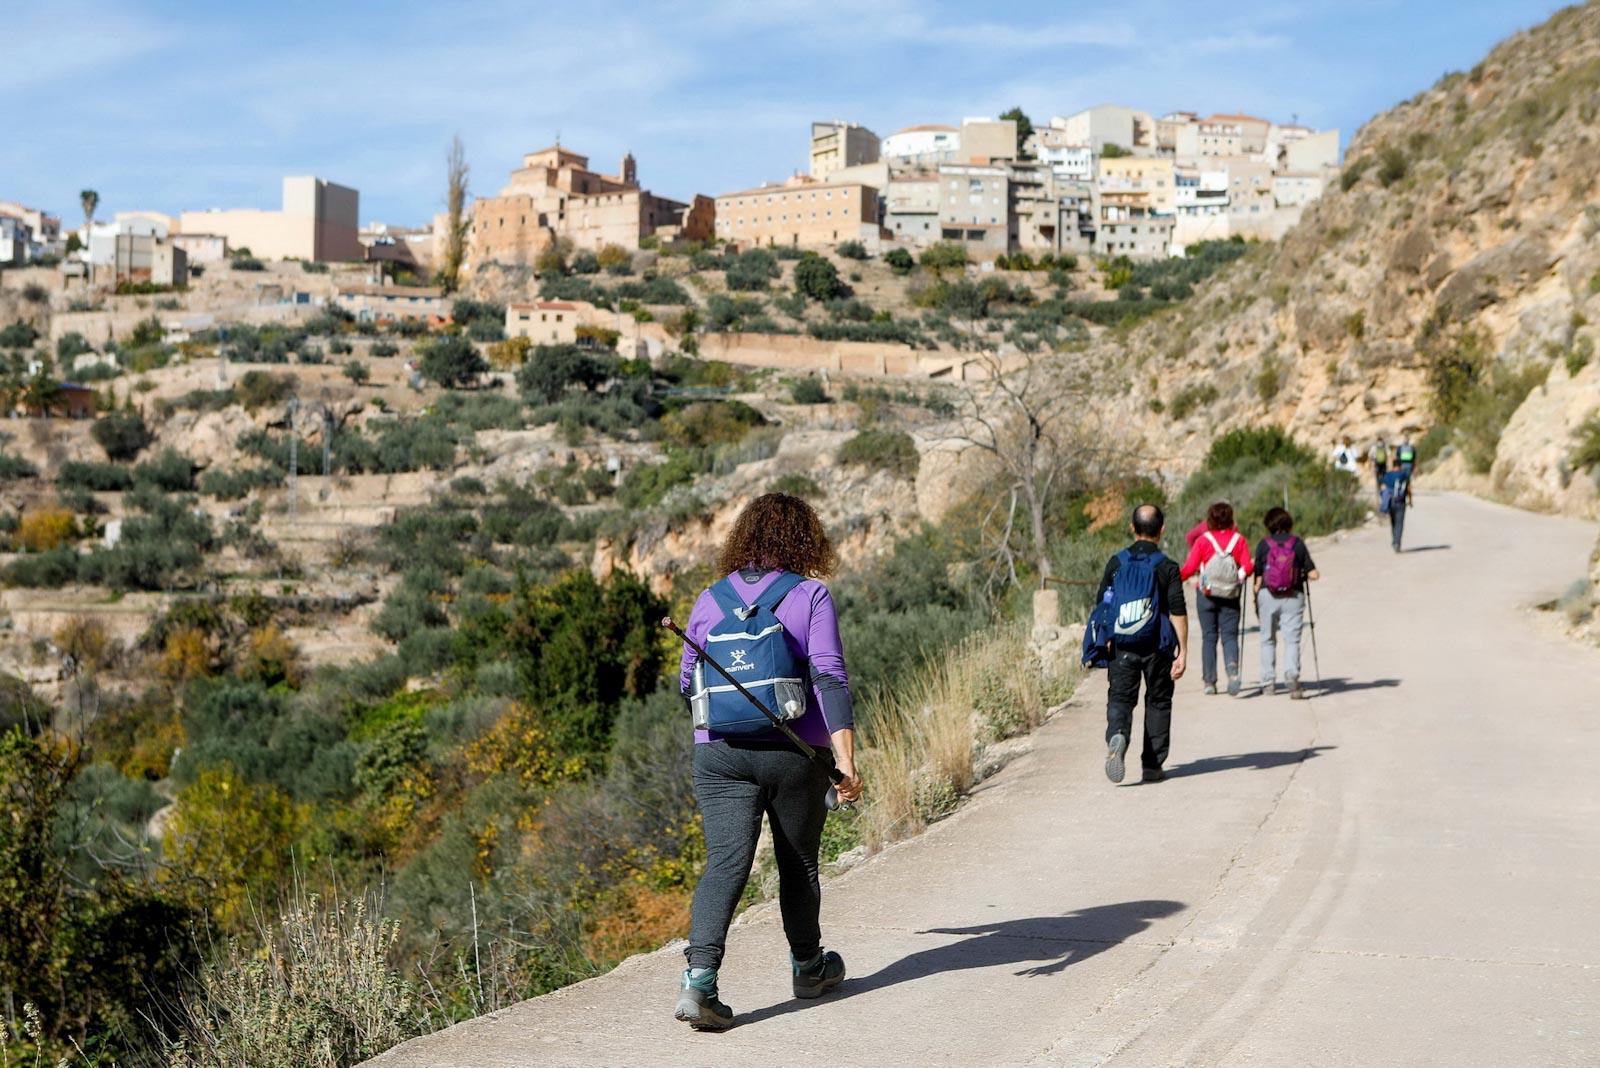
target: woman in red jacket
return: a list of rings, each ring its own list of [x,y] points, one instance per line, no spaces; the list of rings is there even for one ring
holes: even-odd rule
[[[1204,526],[1191,541],[1190,553],[1180,572],[1184,580],[1198,575],[1197,612],[1201,626],[1202,677],[1207,695],[1219,692],[1215,645],[1221,638],[1229,695],[1237,695],[1241,689],[1239,643],[1239,632],[1244,581],[1253,571],[1253,562],[1247,540],[1236,530],[1232,505],[1220,500],[1208,508]]]

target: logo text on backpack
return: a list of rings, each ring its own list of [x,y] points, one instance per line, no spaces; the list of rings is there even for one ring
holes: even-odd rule
[[[746,655],[747,651],[743,649],[736,649],[731,652],[732,660],[729,666],[730,671],[752,670],[755,666],[746,660]]]

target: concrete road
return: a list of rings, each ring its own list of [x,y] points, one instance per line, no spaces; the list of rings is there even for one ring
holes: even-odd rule
[[[1103,678],[1090,679],[1071,708],[1037,733],[1033,750],[994,779],[957,815],[828,885],[824,901],[825,940],[847,958],[851,976],[838,993],[813,1003],[789,999],[786,951],[774,907],[752,911],[734,931],[721,986],[740,1023],[725,1035],[696,1035],[670,1017],[683,960],[676,947],[630,961],[613,973],[400,1047],[371,1063],[387,1068],[553,1065],[1036,1065],[1600,1065],[1600,654],[1568,641],[1527,605],[1557,595],[1585,571],[1594,525],[1521,513],[1460,496],[1422,495],[1408,517],[1410,551],[1394,556],[1377,526],[1314,548],[1325,578],[1314,591],[1323,680],[1313,698],[1201,696],[1197,667],[1180,685],[1167,783],[1114,787],[1103,777]],[[1253,634],[1246,652],[1246,679],[1258,669]]]

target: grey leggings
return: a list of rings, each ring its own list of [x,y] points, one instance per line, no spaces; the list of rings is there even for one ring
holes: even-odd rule
[[[830,780],[823,761],[809,759],[791,747],[776,744],[720,741],[695,745],[693,759],[694,788],[702,819],[707,852],[706,867],[694,894],[689,944],[684,953],[691,967],[718,968],[724,955],[727,932],[751,871],[764,813],[770,821],[780,881],[780,911],[792,954],[807,961],[820,951],[820,887],[818,873],[820,841],[827,813],[825,799]]]

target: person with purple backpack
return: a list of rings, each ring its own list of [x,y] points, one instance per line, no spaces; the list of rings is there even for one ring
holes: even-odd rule
[[[1284,649],[1283,676],[1292,699],[1305,699],[1306,694],[1300,680],[1300,637],[1305,618],[1306,582],[1320,579],[1320,574],[1303,540],[1293,534],[1294,518],[1285,508],[1273,507],[1265,514],[1264,521],[1268,534],[1256,547],[1254,562],[1255,587],[1261,638],[1261,693],[1270,695],[1278,692],[1276,657],[1278,638],[1282,638]]]

